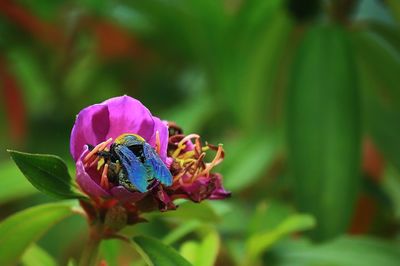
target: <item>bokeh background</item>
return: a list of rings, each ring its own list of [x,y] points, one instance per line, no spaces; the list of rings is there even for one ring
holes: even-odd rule
[[[84,107],[115,96],[126,94],[139,99],[156,115],[163,119],[177,122],[188,133],[196,132],[211,143],[224,143],[227,160],[217,169],[224,174],[226,188],[234,194],[228,201],[184,205],[175,213],[151,216],[150,222],[134,227],[132,234],[147,234],[166,239],[170,232],[180,228],[183,233],[167,238],[174,247],[198,265],[398,265],[400,258],[399,224],[400,225],[400,3],[396,0],[241,0],[51,1],[1,0],[0,5],[0,219],[26,207],[54,200],[37,192],[24,178],[9,158],[6,149],[15,149],[29,152],[58,154],[68,162],[72,174],[75,170],[69,152],[69,136],[76,114]],[[52,228],[24,257],[22,265],[43,265],[32,258],[53,256],[59,265],[66,265],[68,258],[78,256],[85,236],[86,224],[81,217],[73,217]],[[102,252],[109,260],[109,265],[140,265],[140,260],[134,250],[107,240]],[[205,262],[200,257],[212,259]]]

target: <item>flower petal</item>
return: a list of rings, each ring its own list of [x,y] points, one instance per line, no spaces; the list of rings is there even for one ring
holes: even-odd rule
[[[107,106],[109,111],[109,122],[110,124],[109,131],[106,138],[103,140],[110,138],[110,137],[114,139],[121,135],[121,134],[128,133],[138,134],[146,140],[150,140],[154,133],[154,123],[153,117],[148,109],[139,101],[131,97],[124,95],[126,96],[117,97],[106,100],[103,104]]]
[[[100,197],[105,198],[110,197],[110,194],[99,185],[93,178],[93,174],[88,173],[86,170],[82,161],[82,157],[87,154],[88,149],[86,145],[85,149],[81,156],[76,163],[76,180],[81,189],[88,195],[91,197],[97,198]]]
[[[152,138],[155,133],[155,122],[150,112],[140,101],[125,95],[125,96],[112,98],[101,103],[90,106],[82,110],[77,116],[76,121],[71,133],[70,148],[71,154],[76,162],[81,155],[86,144],[96,145],[110,137],[114,139],[125,133],[129,133],[138,134],[148,141]],[[164,139],[164,130],[160,124],[159,119],[155,118],[157,121],[157,128],[160,132],[160,138]]]
[[[95,145],[105,140],[110,127],[109,120],[109,111],[106,105],[99,104],[95,104],[84,109],[77,115],[76,121],[73,128],[71,133],[70,146],[70,151],[74,160],[77,161],[82,154],[84,149],[84,146],[88,144]]]
[[[136,202],[140,200],[145,197],[146,193],[137,192],[133,192],[129,191],[125,188],[122,186],[116,186],[112,188],[111,189],[110,191],[113,196],[114,197],[124,203],[127,202]]]

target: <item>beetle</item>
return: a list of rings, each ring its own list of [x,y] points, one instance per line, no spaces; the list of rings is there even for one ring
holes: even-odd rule
[[[109,151],[103,150],[97,151],[97,156],[104,158],[104,166],[102,179],[107,178],[110,182],[119,184],[130,190],[138,190],[142,193],[148,191],[149,187],[157,181],[167,186],[172,185],[172,176],[169,170],[153,147],[140,136],[135,134],[122,134],[121,136],[117,137],[110,147]]]

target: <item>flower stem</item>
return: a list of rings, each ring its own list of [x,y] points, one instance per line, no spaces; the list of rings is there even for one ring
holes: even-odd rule
[[[81,257],[79,262],[79,266],[92,266],[96,265],[97,257],[99,249],[100,244],[102,239],[100,226],[93,226],[90,228],[90,232],[88,240],[82,252]]]

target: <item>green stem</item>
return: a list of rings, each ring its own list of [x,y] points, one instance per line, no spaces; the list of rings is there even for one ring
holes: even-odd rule
[[[92,266],[96,265],[97,257],[99,249],[100,244],[102,239],[101,234],[101,228],[98,226],[93,226],[91,228],[88,240],[82,252],[81,257],[79,262],[79,266]]]

